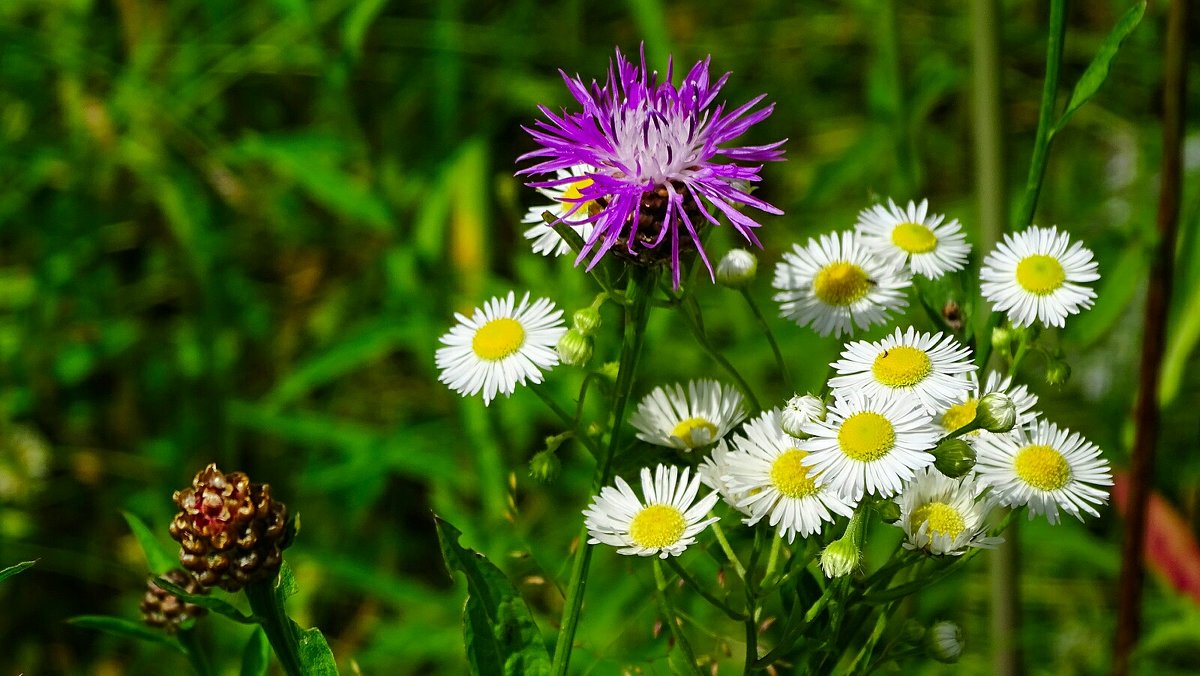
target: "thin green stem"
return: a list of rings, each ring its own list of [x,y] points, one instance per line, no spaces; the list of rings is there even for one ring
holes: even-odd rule
[[[631,396],[637,364],[641,353],[658,271],[654,269],[631,267],[626,296],[629,303],[626,307],[623,335],[623,342],[614,394],[612,413],[613,424],[606,452],[599,460],[592,491],[597,491],[608,481],[612,460],[620,443],[620,432],[625,409]],[[566,676],[583,601],[593,548],[587,544],[588,533],[585,525],[580,531],[579,546],[574,559],[568,585],[561,630],[558,636],[551,672],[557,676]]]
[[[681,648],[689,666],[689,670],[699,676],[701,675],[694,652],[685,634],[677,621],[677,615],[669,596],[667,582],[663,573],[661,562],[658,558],[653,558],[653,567],[656,583],[657,596],[661,612],[677,645]]]
[[[753,298],[748,289],[743,287],[739,290],[752,312],[761,331],[768,342],[771,349],[788,393],[794,392],[794,384],[779,346],[764,315]]]
[[[758,609],[757,588],[754,579],[754,574],[761,551],[763,532],[761,528],[755,528],[754,542],[747,569],[747,575],[745,579],[746,607],[745,631],[746,643],[746,650],[743,674],[750,674],[755,670],[758,657],[757,642],[757,623]]]
[[[199,642],[195,627],[194,628],[179,631],[177,635],[179,642],[183,647],[191,665],[198,676],[209,676],[211,670],[205,652]]]
[[[700,315],[699,305],[692,296],[687,296],[679,306],[680,311],[698,343],[706,353],[724,369],[734,380],[738,388],[754,410],[750,413],[755,413],[761,410],[761,406],[750,385],[735,367],[713,346],[704,329]]]
[[[746,577],[746,570],[736,553],[732,548],[719,522],[715,522],[710,526],[721,548],[729,561],[734,567],[736,573],[741,580],[745,583]],[[711,517],[714,515],[710,512],[708,516]]]
[[[599,450],[594,442],[579,427],[578,423],[545,392],[538,385],[530,388],[535,394],[561,421],[569,430],[574,432],[574,438],[586,448],[594,457],[599,458]]]
[[[747,618],[743,613],[736,611],[726,603],[709,592],[673,557],[668,557],[666,561],[673,571],[713,606],[721,610],[734,621],[743,621]]]
[[[275,590],[275,578],[248,584],[244,589],[253,614],[261,619],[260,623],[272,648],[288,676],[303,676],[303,669],[299,654],[299,642],[291,620],[287,615],[282,602]]]
[[[768,584],[774,574],[777,567],[783,541],[781,537],[776,536],[772,538],[772,544],[769,552],[767,565],[764,573],[763,580],[764,585]]]

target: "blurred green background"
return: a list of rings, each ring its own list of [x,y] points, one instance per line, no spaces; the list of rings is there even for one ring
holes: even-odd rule
[[[529,480],[525,463],[555,426],[527,390],[485,408],[437,384],[432,354],[453,316],[511,288],[550,296],[568,311],[591,302],[590,282],[569,260],[533,256],[521,238],[520,216],[539,197],[511,176],[538,104],[568,105],[557,69],[600,78],[616,45],[633,52],[640,41],[660,69],[671,51],[684,63],[712,54],[715,71],[735,71],[724,94],[733,103],[767,91],[777,112],[749,135],[756,144],[787,136],[787,162],[766,167],[761,195],[787,212],[765,222],[757,298],[771,309],[768,271],[790,243],[852,224],[855,213],[879,197],[929,197],[934,209],[960,219],[977,245],[971,44],[980,37],[961,2],[528,2],[340,0],[5,0],[0,3],[0,564],[39,558],[37,567],[0,587],[0,673],[167,673],[187,666],[174,652],[69,627],[66,618],[87,612],[136,617],[146,567],[119,511],[141,515],[166,541],[172,493],[210,460],[270,484],[303,520],[299,542],[287,553],[303,590],[291,607],[302,622],[323,628],[346,674],[463,674],[460,622],[465,585],[445,573],[433,534],[432,511],[464,530],[463,543],[491,556],[517,582],[549,638],[560,612],[569,551],[588,492],[592,466],[578,448],[565,449],[564,476],[548,488]],[[1095,249],[1102,275],[1097,306],[1057,334],[1074,376],[1064,389],[1045,386],[1037,359],[1022,374],[1053,419],[1096,441],[1117,468],[1127,463],[1143,297],[1156,205],[1164,7],[1156,2],[1125,45],[1103,90],[1055,140],[1036,223],[1061,225]],[[1022,644],[1031,674],[1098,673],[1110,663],[1120,520],[1111,506],[1101,519],[1052,527],[1039,520],[1023,528]],[[1198,48],[1193,45],[1180,268],[1170,333],[1157,485],[1195,532],[1200,520],[1200,456],[1196,455],[1199,379],[1191,353],[1200,331],[1200,239],[1194,236],[1200,163]],[[575,658],[581,673],[666,673],[667,637],[654,638],[649,568],[605,549],[598,552]],[[1045,2],[1002,1],[999,26],[1006,179],[1014,205],[1028,165],[1045,57]],[[1185,671],[1200,661],[1200,609],[1157,576],[1148,583],[1146,639],[1137,664],[1149,672]],[[954,618],[966,629],[966,673],[989,671],[987,566],[982,558],[908,608],[919,619]],[[714,336],[760,389],[778,403],[786,396],[767,349],[737,295],[715,287],[700,296]],[[643,390],[675,379],[718,374],[679,324],[662,313],[652,318]],[[1063,91],[1074,83],[1127,2],[1074,2],[1069,15]],[[779,320],[773,323],[800,383],[815,387],[839,346]],[[698,651],[720,657],[741,630],[696,603],[692,631]],[[247,631],[216,618],[203,636],[233,666]],[[548,390],[570,402],[582,373],[560,367]],[[612,332],[598,342],[598,358],[612,359],[619,346]],[[711,247],[718,256],[734,241],[722,230]]]

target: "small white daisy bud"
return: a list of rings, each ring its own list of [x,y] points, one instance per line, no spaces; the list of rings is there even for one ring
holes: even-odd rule
[[[932,452],[935,458],[934,467],[945,476],[951,478],[958,478],[964,476],[974,468],[976,461],[976,451],[966,442],[957,438],[943,440]]]
[[[730,288],[741,288],[751,283],[755,279],[757,270],[757,259],[754,254],[744,249],[732,249],[722,257],[718,265],[716,272],[717,283]]]
[[[556,349],[562,363],[573,366],[583,366],[591,359],[593,351],[593,342],[591,338],[584,335],[574,328],[565,332],[558,342]]]
[[[956,623],[945,621],[938,621],[930,628],[925,637],[926,648],[930,656],[940,662],[950,664],[958,661],[963,651],[963,641],[961,629]]]
[[[978,403],[976,417],[976,422],[980,428],[992,433],[1002,433],[1010,431],[1016,423],[1016,409],[1013,400],[1002,392],[993,392],[983,396]]]
[[[828,578],[836,578],[848,575],[854,571],[859,565],[861,557],[861,550],[847,537],[833,542],[824,549],[820,556],[820,566]]]
[[[573,316],[573,328],[585,337],[589,337],[593,336],[602,323],[599,311],[593,307],[586,307],[576,311]]]
[[[532,478],[544,484],[548,484],[554,482],[560,474],[562,463],[555,452],[548,450],[542,450],[533,456],[529,464],[530,469],[529,473]]]
[[[811,394],[793,396],[787,403],[781,414],[781,426],[788,435],[798,438],[807,438],[810,436],[801,430],[806,423],[825,420],[826,408],[823,400]]]
[[[1054,386],[1064,385],[1069,380],[1071,372],[1070,366],[1066,362],[1057,360],[1051,362],[1047,368],[1045,377],[1047,384]]]

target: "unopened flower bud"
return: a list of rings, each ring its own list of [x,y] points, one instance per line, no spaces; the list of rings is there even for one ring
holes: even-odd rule
[[[591,337],[602,324],[601,315],[597,309],[591,306],[577,310],[574,314],[572,320],[573,324],[573,328],[585,337]]]
[[[203,616],[207,611],[202,607],[185,602],[169,592],[161,588],[154,583],[155,576],[150,576],[143,599],[139,605],[144,622],[150,626],[160,628],[169,633],[176,633],[187,621]],[[182,588],[190,594],[207,594],[208,590],[201,586],[196,579],[184,571],[175,568],[159,578]]]
[[[799,438],[806,438],[810,435],[803,432],[802,427],[808,423],[824,420],[826,413],[826,408],[823,400],[811,394],[793,396],[787,403],[781,414],[781,426],[788,435]]]
[[[956,623],[945,621],[938,621],[930,628],[925,637],[925,646],[929,655],[939,662],[950,664],[958,661],[963,651],[963,641],[961,629]]]
[[[593,342],[591,338],[584,335],[576,329],[570,329],[561,336],[556,348],[561,362],[571,366],[584,366],[590,359],[593,352]]]
[[[716,279],[719,284],[731,288],[741,288],[751,283],[755,279],[757,270],[757,259],[754,254],[744,249],[732,249],[722,257],[717,267],[716,274]]]
[[[1047,384],[1054,386],[1059,386],[1065,384],[1069,379],[1071,374],[1071,370],[1069,366],[1065,361],[1055,360],[1048,365],[1045,377]]]
[[[1008,327],[1002,326],[998,326],[992,329],[992,345],[995,350],[1001,351],[1007,349],[1011,343],[1013,336],[1012,330]]]
[[[548,484],[554,482],[560,474],[562,463],[555,452],[548,450],[542,450],[533,456],[529,464],[531,477],[544,484]]]
[[[820,565],[826,576],[830,578],[836,578],[848,575],[854,571],[859,565],[861,557],[861,551],[858,546],[854,544],[850,538],[845,537],[833,542],[824,549],[820,556]]]
[[[1015,405],[1011,398],[1001,392],[993,392],[985,395],[978,401],[976,417],[976,422],[980,428],[992,433],[1002,433],[1010,431],[1016,423],[1016,412]]]
[[[958,478],[964,476],[974,468],[976,460],[976,452],[967,442],[957,438],[943,440],[932,452],[935,458],[935,468],[948,478]]]

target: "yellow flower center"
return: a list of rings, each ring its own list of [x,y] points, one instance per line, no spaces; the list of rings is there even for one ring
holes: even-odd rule
[[[630,526],[630,537],[634,543],[643,548],[663,548],[678,542],[685,530],[686,524],[683,513],[674,506],[657,504],[644,507],[632,520]]]
[[[693,448],[711,443],[717,439],[718,427],[703,417],[696,417],[680,421],[672,431],[671,436],[681,439],[689,448]]]
[[[936,249],[938,239],[929,228],[921,224],[907,222],[896,225],[891,234],[892,242],[898,247],[911,254],[926,253]]]
[[[1065,280],[1065,272],[1060,262],[1054,257],[1041,254],[1035,254],[1026,257],[1019,262],[1016,269],[1016,279],[1022,288],[1031,293],[1038,295],[1045,295],[1051,293],[1061,287]]]
[[[789,498],[800,498],[812,496],[818,492],[815,475],[810,476],[810,468],[804,466],[802,461],[808,453],[795,448],[791,448],[783,453],[773,462],[770,472],[770,478],[773,485],[785,496]]]
[[[962,403],[952,405],[942,416],[941,425],[948,432],[953,432],[965,426],[975,420],[978,404],[978,400],[974,398],[970,398]]]
[[[476,355],[482,359],[492,361],[500,360],[518,351],[524,343],[525,337],[525,330],[519,322],[511,318],[502,317],[493,320],[485,324],[477,330],[472,340],[472,348]]]
[[[955,539],[966,527],[965,520],[958,510],[948,504],[941,502],[930,502],[919,507],[910,514],[910,526],[914,532],[920,529],[921,524],[927,521],[929,525],[928,533],[947,536]]]
[[[1029,485],[1044,491],[1051,491],[1059,489],[1066,485],[1071,479],[1071,468],[1061,453],[1050,445],[1033,444],[1022,448],[1014,458],[1014,468],[1018,477]]]
[[[813,290],[818,299],[827,305],[838,306],[848,306],[866,296],[871,287],[871,282],[866,273],[862,268],[854,264],[842,261],[829,264],[819,271],[813,282]]]
[[[838,433],[838,440],[842,452],[852,459],[864,462],[871,462],[879,459],[888,454],[895,444],[895,430],[887,418],[875,412],[866,411],[853,414],[843,422]]]
[[[582,191],[593,184],[594,180],[586,178],[569,184],[564,191],[562,197],[558,199],[566,207],[567,211],[575,210],[573,216],[581,216],[588,215],[595,201],[582,202],[576,201],[582,199]]]
[[[917,384],[930,374],[932,370],[931,360],[925,352],[916,348],[902,345],[885,350],[876,357],[872,367],[872,371],[877,381],[890,387],[909,387]]]

